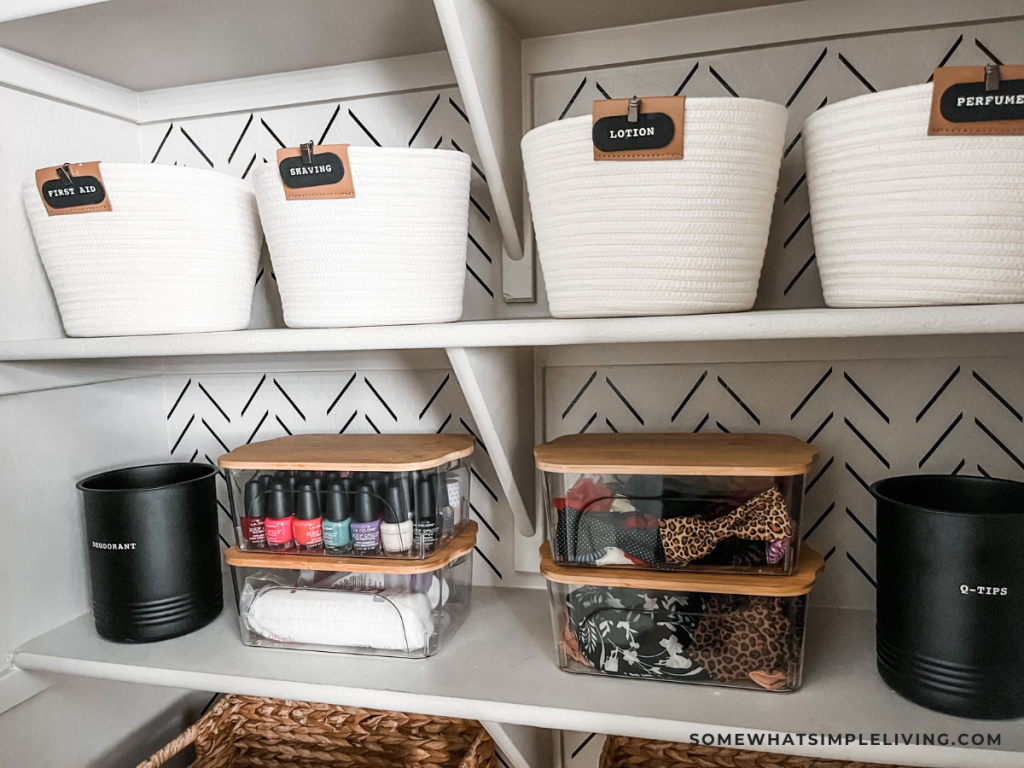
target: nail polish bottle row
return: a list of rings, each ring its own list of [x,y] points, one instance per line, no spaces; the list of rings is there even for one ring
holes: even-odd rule
[[[459,497],[458,481],[446,478],[445,473],[399,473],[357,472],[346,478],[335,472],[324,473],[279,471],[258,476],[246,483],[243,496],[244,507],[240,522],[246,549],[267,549],[276,552],[377,555],[381,553],[422,557],[431,553],[442,539],[453,531],[457,511],[450,505],[438,507],[440,501]]]

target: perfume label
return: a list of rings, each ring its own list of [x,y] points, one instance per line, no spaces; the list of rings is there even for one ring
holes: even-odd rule
[[[287,544],[293,540],[293,516],[280,519],[270,518],[265,519],[265,530],[268,543],[276,545]]]
[[[355,198],[355,193],[348,153],[348,145],[336,145],[314,146],[311,150],[301,147],[280,149],[276,152],[279,170],[287,200],[326,199],[338,199]]]
[[[681,160],[683,156],[683,132],[685,108],[685,96],[640,98],[631,121],[630,99],[603,100],[594,102],[592,136],[595,160],[636,161],[665,160]]]
[[[945,67],[935,69],[933,77],[933,93],[929,124],[928,135],[987,135],[1024,136],[1024,66],[1000,66],[994,82],[986,84],[986,67]]]
[[[99,161],[44,168],[35,172],[36,185],[48,216],[65,215],[109,211],[113,210],[103,182]]]

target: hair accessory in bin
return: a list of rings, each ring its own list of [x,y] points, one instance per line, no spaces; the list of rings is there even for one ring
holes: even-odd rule
[[[633,590],[624,588],[588,586],[572,592],[567,601],[569,624],[574,634],[576,648],[586,664],[614,675],[630,677],[657,677],[668,680],[681,679],[708,679],[708,674],[685,654],[703,614],[705,601],[699,594]]]
[[[761,686],[774,690],[785,686],[789,655],[787,639],[790,633],[790,623],[777,599],[760,596],[724,596],[716,595],[709,600],[706,611],[694,633],[689,655],[715,679],[726,683],[748,677]]]
[[[571,562],[595,564],[609,556],[610,551],[617,549],[630,563],[655,565],[666,562],[658,522],[655,518],[632,513],[624,513],[628,517],[624,522],[620,520],[622,513],[584,513],[567,506],[559,515],[556,531],[556,544],[560,557]]]
[[[793,537],[793,527],[782,496],[774,486],[731,512],[712,520],[703,520],[692,517],[680,517],[660,521],[661,539],[667,559],[672,562],[687,563],[705,556],[713,551],[721,540],[730,537],[761,541],[780,541]]]

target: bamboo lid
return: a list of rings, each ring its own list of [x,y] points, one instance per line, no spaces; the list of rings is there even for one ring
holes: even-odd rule
[[[454,560],[471,552],[476,543],[478,527],[476,521],[466,521],[460,526],[455,535],[428,557],[421,559],[401,559],[385,557],[359,557],[272,553],[267,551],[243,551],[234,546],[225,551],[225,560],[229,566],[281,570],[308,570],[342,572],[365,572],[409,575],[432,572],[444,567]]]
[[[795,569],[790,576],[727,573],[677,572],[636,569],[581,566],[564,566],[555,563],[552,558],[550,544],[546,542],[540,548],[541,560],[540,571],[547,580],[570,585],[584,585],[677,591],[782,597],[803,595],[811,592],[819,572],[824,571],[825,563],[822,555],[806,545],[801,545]]]
[[[311,434],[284,437],[243,446],[221,456],[218,460],[219,467],[230,469],[267,470],[363,471],[410,471],[430,469],[470,455],[474,450],[475,438],[469,435],[445,434],[405,434],[355,435]]]
[[[816,447],[789,435],[769,434],[611,433],[566,435],[534,448],[537,469],[558,473],[599,473],[653,475],[785,476],[806,474],[818,454]]]

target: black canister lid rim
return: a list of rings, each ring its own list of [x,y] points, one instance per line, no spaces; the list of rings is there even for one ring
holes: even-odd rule
[[[135,493],[160,490],[173,487],[206,480],[213,476],[218,472],[217,468],[211,465],[195,464],[187,462],[167,462],[155,464],[136,466],[110,470],[90,476],[76,483],[76,488],[81,491],[91,493],[107,493],[112,494]],[[92,484],[114,475],[150,469],[179,469],[185,467],[194,468],[196,472],[195,476],[169,482],[139,487],[107,488],[90,487]]]
[[[1024,514],[1024,483],[1000,478],[965,476],[933,475],[911,475],[895,476],[874,482],[869,487],[869,491],[876,500],[885,502],[923,513],[960,518],[1003,518],[1017,514]],[[978,511],[944,509],[914,503],[896,498],[885,493],[885,487],[909,480],[947,484],[953,482],[972,485],[1003,486],[1009,491],[1014,491],[1019,494],[1022,501],[1021,507],[1014,509],[1004,509],[984,512]]]

